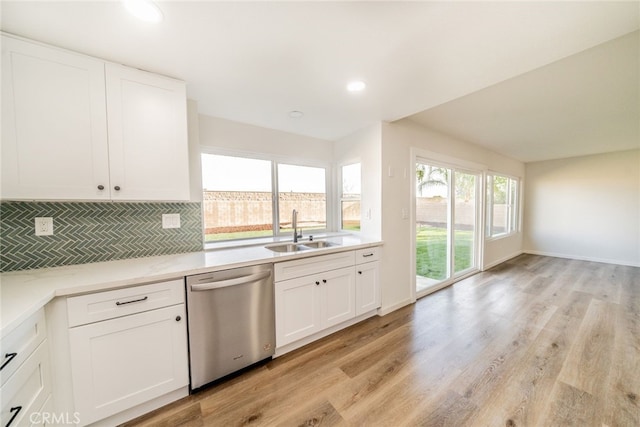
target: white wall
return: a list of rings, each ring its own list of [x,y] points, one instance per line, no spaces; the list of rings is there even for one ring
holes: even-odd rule
[[[384,258],[381,264],[382,302],[382,312],[386,313],[413,301],[411,271],[412,228],[409,218],[403,219],[402,211],[410,212],[412,204],[411,195],[411,175],[414,167],[411,157],[411,149],[414,148],[486,166],[489,170],[517,177],[524,177],[525,168],[523,163],[498,154],[476,145],[455,139],[428,129],[407,119],[392,123],[383,123],[382,130],[382,237],[384,241]],[[519,254],[522,250],[522,233],[516,233],[515,235],[502,239],[485,242],[483,266],[490,266]]]
[[[361,229],[360,233],[364,236],[377,239],[381,239],[381,223],[382,219],[381,204],[382,197],[381,178],[381,123],[377,123],[335,142],[334,147],[334,157],[337,168],[347,164],[361,162],[362,185],[361,194]],[[366,213],[369,209],[372,216],[368,219]]]
[[[201,146],[207,146],[230,150],[235,150],[250,153],[266,153],[283,158],[306,159],[312,162],[328,164],[333,163],[333,142],[260,127],[199,114],[199,141]]]
[[[640,266],[640,150],[618,152],[548,161],[528,163],[526,169],[524,224],[524,248],[526,252],[628,265]]]

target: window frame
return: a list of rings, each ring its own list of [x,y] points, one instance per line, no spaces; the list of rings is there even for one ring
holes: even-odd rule
[[[337,219],[337,229],[342,232],[355,233],[361,233],[362,229],[362,221],[363,217],[362,212],[362,161],[358,159],[346,162],[338,165],[338,172],[337,187],[338,197],[336,209]],[[359,197],[356,199],[351,198],[347,199],[344,198],[344,180],[343,171],[345,167],[356,165],[357,164],[360,168],[360,174],[359,178],[360,182],[360,190]],[[359,230],[351,230],[343,228],[343,216],[342,203],[345,201],[356,201],[354,200],[360,201]]]
[[[231,246],[236,243],[240,246],[244,243],[254,244],[263,241],[274,241],[293,236],[293,231],[281,232],[279,228],[280,223],[279,206],[278,169],[279,164],[319,168],[324,169],[325,175],[325,192],[326,198],[325,213],[326,223],[325,228],[311,229],[305,229],[306,234],[326,233],[335,228],[332,213],[335,205],[331,183],[333,170],[331,164],[327,162],[315,161],[308,159],[271,154],[222,149],[210,147],[201,147],[199,152],[200,178],[200,194],[204,193],[202,162],[202,155],[212,155],[234,157],[267,161],[271,163],[272,222],[272,234],[268,236],[242,237],[242,238],[206,241],[204,214],[204,199],[202,203],[202,211],[203,217],[202,228],[204,247],[209,248],[217,246]]]
[[[520,217],[521,205],[521,188],[522,182],[521,178],[503,173],[488,171],[485,175],[485,215],[485,230],[484,232],[486,241],[496,240],[509,237],[520,232],[522,222]],[[506,230],[497,234],[493,230],[494,199],[494,180],[495,176],[507,178],[507,189],[505,190],[507,211],[506,220]],[[512,196],[512,189],[515,189],[515,195]]]

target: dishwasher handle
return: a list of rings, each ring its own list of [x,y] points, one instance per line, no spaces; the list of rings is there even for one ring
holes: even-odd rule
[[[236,278],[224,280],[210,282],[208,283],[191,285],[191,291],[205,291],[227,287],[242,284],[255,282],[263,279],[271,275],[271,271],[266,271]]]

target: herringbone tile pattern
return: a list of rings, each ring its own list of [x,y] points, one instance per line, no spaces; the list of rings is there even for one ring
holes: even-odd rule
[[[3,202],[0,206],[0,268],[2,272],[121,259],[189,252],[202,250],[201,203],[153,203],[149,202],[133,203],[89,202]],[[34,236],[34,217],[54,217],[54,236]],[[162,229],[162,214],[179,213],[181,217],[181,229]]]

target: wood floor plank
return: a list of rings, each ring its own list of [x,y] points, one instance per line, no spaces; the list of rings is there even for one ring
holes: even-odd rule
[[[434,411],[430,412],[419,410],[405,421],[407,425],[424,426],[431,426],[454,427],[471,424],[470,418],[478,408],[471,400],[452,391],[448,391],[441,403]]]
[[[615,330],[615,315],[611,304],[593,298],[591,302],[579,330],[577,331],[576,338],[565,361],[563,368],[559,375],[559,380],[575,388],[589,393],[593,396],[600,391],[608,378],[611,364]]]
[[[280,426],[302,426],[306,427],[317,426],[347,426],[349,425],[332,405],[328,401],[323,399],[320,403],[308,403],[295,410],[290,414],[284,414],[283,420],[274,424]]]
[[[240,426],[249,425],[275,425],[283,414],[288,415],[292,413],[300,406],[302,402],[306,402],[305,396],[320,396],[334,385],[348,378],[342,371],[336,368],[320,371],[316,371],[309,374],[303,382],[291,382],[279,376],[272,376],[266,386],[260,390],[248,390],[246,394],[237,399],[230,401],[222,396],[213,396],[201,402],[202,416],[206,423],[210,419],[221,425],[236,425]]]
[[[532,426],[545,425],[540,418],[549,402],[550,393],[562,368],[564,361],[575,338],[575,332],[580,326],[582,319],[556,312],[532,344],[530,350],[517,364],[512,365],[511,369],[505,376],[507,381],[494,389],[474,417],[474,421],[479,425],[492,425]]]
[[[390,381],[386,389],[378,389],[367,399],[361,400],[358,404],[344,410],[347,419],[362,425],[375,425],[379,422],[392,425],[417,412],[426,413],[434,411],[441,402],[441,396],[447,392],[450,383],[458,377],[463,368],[471,364],[487,347],[496,337],[508,330],[508,326],[497,316],[485,312],[474,322],[468,322],[464,331],[451,337],[448,344],[429,351],[417,353],[415,358],[398,370],[395,381]]]
[[[544,417],[544,425],[555,426],[596,427],[601,427],[602,423],[593,398],[589,393],[575,388],[562,382],[557,382],[553,390],[547,412]]]
[[[640,297],[628,297],[625,304],[618,307],[616,319],[616,333],[609,379],[608,383],[604,385],[606,391],[603,397],[605,410],[604,420],[606,425],[615,426],[640,426],[640,356],[640,324],[637,320],[640,313]]]
[[[557,426],[640,426],[640,268],[524,254],[469,278],[383,317],[375,317],[223,381],[130,422],[125,426],[317,426]]]

